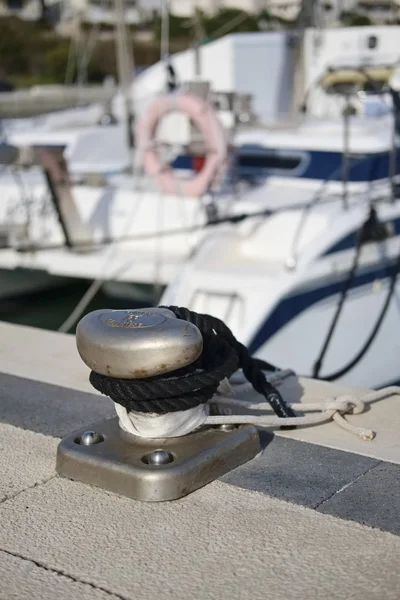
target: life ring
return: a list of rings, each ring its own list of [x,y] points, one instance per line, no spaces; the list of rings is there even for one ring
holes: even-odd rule
[[[180,93],[160,96],[149,108],[147,112],[138,124],[136,135],[139,151],[143,151],[143,165],[147,174],[155,179],[158,185],[164,193],[199,197],[205,194],[210,187],[221,179],[226,160],[226,144],[222,127],[212,107],[205,101],[199,97],[186,93]],[[171,111],[180,111],[188,116],[203,134],[206,148],[204,164],[200,171],[192,179],[183,179],[177,176],[172,167],[163,163],[160,158],[154,143],[157,128],[162,118]]]

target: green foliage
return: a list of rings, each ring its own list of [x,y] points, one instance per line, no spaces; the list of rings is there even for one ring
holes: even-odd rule
[[[263,20],[261,21],[269,22],[275,19],[275,17],[267,10],[265,9],[261,11],[258,16],[258,21]]]
[[[186,38],[189,36],[191,24],[187,18],[180,17],[170,13],[169,18],[169,37],[173,39],[174,38]],[[155,40],[161,40],[161,20],[160,16],[156,16],[152,25],[153,32]]]
[[[60,83],[65,82],[70,43],[69,39],[61,37],[48,28],[47,24],[25,22],[14,17],[0,18],[0,77],[5,77],[11,81],[18,87],[26,87],[39,84]],[[117,75],[115,41],[111,37],[98,39],[87,68],[87,82],[92,83],[100,83],[108,75]],[[145,43],[134,41],[135,60],[137,65],[147,65],[156,62],[160,56],[160,46],[158,42]],[[170,40],[170,46],[171,52],[180,51],[188,46],[187,38],[188,34],[186,29],[186,39]],[[74,71],[71,75],[75,82],[77,75],[77,66],[75,60]],[[89,31],[85,31],[85,35],[89,35]]]
[[[16,88],[27,88],[38,85],[53,84],[55,83],[52,78],[42,74],[38,74],[36,75],[14,75],[10,78],[12,82]]]
[[[45,76],[54,83],[64,83],[68,61],[69,49],[68,44],[62,43],[48,51],[44,59],[43,71]]]
[[[1,17],[0,22],[0,67],[5,73],[16,72],[23,72],[27,70],[29,63],[29,49],[27,43],[32,34],[28,23],[23,23],[23,27],[18,19],[14,18],[5,19]]]
[[[223,8],[212,16],[208,16],[200,10],[197,11],[197,34],[200,30],[206,39],[213,39],[219,36],[219,30],[222,36],[224,33],[244,32],[259,31],[258,20],[257,16],[248,14],[244,11],[237,9]],[[169,14],[169,37],[172,39],[180,39],[195,40],[196,22],[195,18],[190,19]],[[161,17],[156,17],[153,24],[154,39],[160,40],[161,36]]]
[[[205,18],[203,22],[204,29],[208,37],[214,37],[215,34],[218,35],[220,29],[222,36],[224,31],[229,33],[244,32],[250,32],[259,31],[258,20],[256,16],[248,14],[244,11],[237,9],[223,8],[217,14],[209,18]],[[229,27],[229,23],[231,23],[232,27]]]
[[[59,38],[45,26],[38,23],[22,21],[15,17],[10,17],[6,18],[0,18],[0,71],[9,76],[18,78],[25,76],[36,78],[37,77],[45,76],[45,68],[46,58],[49,51],[60,43]]]
[[[270,13],[266,10],[263,10],[258,16],[258,21],[260,28],[264,30],[266,29],[265,25],[268,24],[267,29],[293,29],[296,25],[296,19],[292,20],[275,14]]]
[[[340,19],[345,26],[368,26],[372,25],[372,21],[368,16],[362,15],[358,13],[348,11],[350,12],[344,12],[340,14]]]

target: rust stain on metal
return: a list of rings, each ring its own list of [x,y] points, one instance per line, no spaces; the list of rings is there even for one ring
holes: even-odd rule
[[[132,374],[134,378],[140,379],[143,378],[147,378],[151,376],[148,371],[148,370],[143,368],[141,369],[135,369],[131,371]]]

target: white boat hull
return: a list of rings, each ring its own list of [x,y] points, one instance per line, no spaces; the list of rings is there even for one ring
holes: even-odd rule
[[[331,213],[319,234],[316,220],[313,226],[315,234],[299,255],[297,264],[288,269],[284,230],[279,232],[277,217],[272,217],[263,224],[259,235],[264,245],[264,257],[258,248],[258,259],[245,256],[246,238],[231,232],[221,241],[215,240],[189,261],[174,282],[169,286],[161,299],[162,304],[178,304],[219,317],[231,328],[235,336],[257,356],[283,368],[292,368],[302,375],[311,376],[327,335],[354,257],[355,248],[324,254],[324,248],[330,248],[329,236],[342,238],[339,211],[336,220]],[[387,297],[390,281],[388,270],[393,269],[400,249],[399,238],[395,236],[380,243],[368,243],[362,251],[361,260],[318,376],[323,378],[339,371],[357,356],[372,332]],[[400,380],[400,285],[399,281],[380,329],[369,349],[357,364],[337,380],[341,383],[373,387],[383,386]],[[382,219],[392,223],[400,220],[400,206],[385,206],[381,209]],[[364,219],[358,208],[344,213],[348,231],[357,213],[359,221]],[[291,239],[290,220],[286,217],[286,241]],[[321,208],[319,220],[327,209]]]

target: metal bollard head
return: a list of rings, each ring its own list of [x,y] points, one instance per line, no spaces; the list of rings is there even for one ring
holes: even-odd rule
[[[203,347],[202,335],[195,325],[177,318],[172,311],[162,308],[147,308],[143,309],[112,310],[102,309],[87,314],[77,325],[76,340],[78,351],[85,364],[95,372],[111,377],[127,379],[145,378],[168,373],[192,364],[201,355]]]

